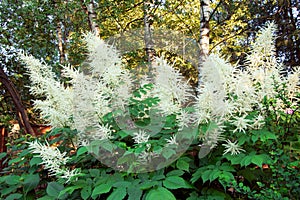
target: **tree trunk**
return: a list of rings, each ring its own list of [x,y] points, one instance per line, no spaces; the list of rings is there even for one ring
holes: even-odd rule
[[[99,37],[100,35],[100,30],[99,26],[96,22],[97,16],[95,10],[95,5],[93,0],[90,0],[87,7],[84,3],[84,0],[81,0],[81,4],[83,9],[84,10],[88,17],[88,21],[90,30],[97,36]]]
[[[198,88],[200,89],[203,82],[202,77],[202,70],[203,64],[207,57],[209,53],[209,35],[210,29],[209,25],[210,11],[210,1],[208,0],[200,0],[200,35],[199,42],[200,52],[199,56],[198,75]]]
[[[150,12],[151,6],[151,0],[144,0],[144,6],[143,4],[144,14],[144,34],[145,50],[147,59],[149,66],[149,74],[151,74],[152,67],[153,61],[154,63],[155,56],[154,43],[152,35],[151,26],[153,22],[153,18],[151,15],[151,10]]]
[[[61,23],[59,20],[57,23],[57,28],[56,26],[57,32],[58,42],[59,58],[60,64],[61,64],[65,63],[66,59],[65,61],[65,53],[63,43],[64,39],[63,41],[63,35],[62,30]]]
[[[20,96],[18,92],[13,84],[9,79],[2,68],[0,70],[0,80],[3,85],[9,93],[14,103],[18,119],[20,120],[18,120],[20,123],[20,127],[24,127],[26,132],[26,133],[30,134],[34,136],[36,135],[31,125],[30,124],[28,116],[24,106],[22,103]]]
[[[57,16],[56,23],[56,28],[58,43],[59,56],[59,60],[60,64],[64,64],[66,60],[65,53],[64,44],[63,46],[64,42],[64,37],[65,35],[63,34],[62,27],[63,26],[61,20],[59,16],[61,15],[57,14],[55,15],[57,15],[56,18]],[[58,3],[59,2],[54,1],[54,6],[56,10],[58,10],[60,9]]]

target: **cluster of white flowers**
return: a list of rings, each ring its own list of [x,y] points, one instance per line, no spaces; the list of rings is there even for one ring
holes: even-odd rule
[[[135,143],[138,144],[144,143],[148,142],[148,141],[150,137],[150,135],[143,130],[139,130],[138,132],[134,132],[133,134],[134,136],[133,138]]]
[[[247,129],[254,128],[258,129],[264,125],[264,111],[262,108],[262,102],[265,96],[274,98],[277,93],[275,88],[275,84],[287,86],[288,96],[295,106],[300,100],[296,98],[295,93],[299,91],[299,69],[287,77],[283,77],[280,73],[284,68],[276,58],[275,45],[275,35],[276,27],[274,23],[270,23],[258,32],[258,37],[252,46],[252,50],[248,56],[245,66],[246,69],[239,69],[217,55],[211,54],[203,65],[203,84],[199,89],[199,95],[197,99],[196,109],[198,122],[199,124],[206,123],[217,120],[219,124],[224,124],[221,122],[229,122],[236,127],[231,131],[236,132],[246,132]],[[217,144],[217,140],[224,140],[220,135],[222,129],[207,130],[206,137],[202,138],[204,140],[204,144],[213,147]],[[226,152],[230,152],[234,154],[240,152],[235,150],[235,143],[231,143],[227,141]],[[247,116],[255,107],[260,113],[253,119],[248,119]],[[276,109],[283,109],[281,100],[277,100]]]
[[[73,94],[72,89],[68,87],[64,87],[60,82],[55,79],[55,74],[51,70],[52,68],[36,59],[32,56],[29,56],[21,53],[19,55],[21,60],[25,63],[30,75],[30,81],[32,82],[32,86],[30,88],[31,93],[39,97],[44,97],[44,100],[35,100],[34,103],[35,107],[41,111],[41,116],[49,121],[52,127],[58,127],[69,126],[72,124],[71,119],[72,112],[71,112],[73,105]]]
[[[30,149],[32,153],[37,154],[42,159],[42,163],[45,167],[45,169],[48,169],[50,173],[49,175],[52,176],[56,176],[60,178],[66,179],[66,182],[72,181],[70,180],[74,177],[75,177],[80,174],[78,169],[69,170],[61,167],[64,167],[69,159],[69,158],[70,157],[66,156],[66,152],[62,153],[56,147],[52,147],[47,144],[41,144],[39,141],[29,142],[29,149]]]
[[[215,54],[211,54],[203,64],[202,75],[203,83],[198,90],[198,97],[192,96],[192,89],[182,75],[162,58],[156,58],[153,68],[154,72],[154,89],[140,99],[145,99],[149,95],[160,98],[159,104],[154,108],[159,110],[162,116],[176,114],[176,118],[180,131],[192,125],[209,124],[217,124],[213,128],[209,127],[205,134],[201,135],[204,145],[213,148],[221,141],[225,141],[224,133],[224,122],[230,122],[234,127],[233,132],[245,132],[250,128],[259,128],[263,126],[264,115],[261,104],[264,97],[274,97],[277,92],[274,87],[275,83],[286,85],[289,97],[294,102],[299,102],[295,96],[299,89],[299,78],[300,70],[296,71],[286,78],[282,77],[280,73],[282,66],[275,57],[274,34],[276,28],[274,24],[270,23],[258,33],[258,38],[253,44],[251,53],[247,56],[246,69],[242,70],[237,66],[233,66],[226,60]],[[90,140],[101,139],[111,139],[113,131],[109,125],[105,125],[100,121],[105,115],[117,110],[125,111],[132,93],[133,83],[131,75],[122,65],[121,59],[116,49],[92,34],[86,34],[85,39],[89,53],[88,59],[84,66],[77,70],[69,66],[64,66],[62,71],[63,76],[69,79],[70,87],[67,87],[57,80],[50,67],[31,57],[21,53],[20,57],[26,65],[29,71],[32,84],[31,92],[36,95],[43,95],[46,100],[35,100],[35,107],[40,110],[43,117],[54,127],[61,127],[68,126],[78,131],[78,144],[87,145]],[[141,130],[133,135],[134,142],[138,144],[147,142],[150,135]],[[227,139],[225,152],[235,154],[242,150],[236,144]],[[195,113],[186,112],[183,107],[195,100]],[[178,145],[176,134],[167,140],[167,144]],[[248,115],[255,107],[259,112],[253,119],[249,119]],[[31,148],[43,148],[36,143],[32,144],[36,146]],[[44,165],[54,166],[48,160]],[[282,102],[278,101],[277,106],[279,110]],[[145,77],[146,83],[151,79]]]
[[[183,109],[187,103],[195,98],[192,94],[192,89],[188,82],[183,80],[185,79],[180,72],[167,63],[167,61],[162,58],[157,57],[155,61],[155,65],[153,67],[155,75],[154,78],[154,83],[155,87],[151,94],[155,96],[159,97],[160,101],[157,107],[161,110],[162,114],[166,116],[172,114],[177,114],[177,120],[180,130],[190,125],[194,122],[194,115],[186,112]]]
[[[241,148],[240,147],[237,143],[237,141],[233,142],[232,142],[229,140],[224,141],[226,142],[226,144],[222,144],[223,147],[224,145],[225,149],[223,154],[231,153],[231,155],[235,155],[240,153],[240,151],[246,151]]]

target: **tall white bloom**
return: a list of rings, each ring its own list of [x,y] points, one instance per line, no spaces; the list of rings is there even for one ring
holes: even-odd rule
[[[166,115],[178,113],[183,104],[187,102],[192,97],[191,92],[191,88],[188,83],[184,81],[184,77],[182,76],[178,70],[176,70],[171,66],[162,58],[157,57],[155,65],[153,67],[155,75],[154,79],[155,87],[152,93],[160,99],[160,102],[158,106],[162,113]]]
[[[65,168],[65,166],[70,158],[66,156],[66,152],[62,153],[60,152],[58,148],[49,146],[49,144],[42,144],[36,140],[37,141],[30,142],[29,145],[29,149],[30,149],[32,153],[37,154],[42,160],[42,164],[46,167],[44,168],[49,170],[51,176],[58,176],[56,177],[67,179],[66,182],[70,182],[72,178],[77,176],[80,174],[78,170],[79,169],[75,169],[71,170]]]
[[[46,100],[35,100],[34,102],[35,108],[41,110],[41,116],[46,120],[47,120],[52,127],[58,127],[71,126],[72,124],[71,115],[72,117],[73,101],[73,93],[72,89],[63,85],[63,84],[56,80],[55,74],[52,71],[51,67],[30,56],[23,54],[19,54],[20,59],[25,63],[30,75],[30,79],[33,85],[30,88],[31,93],[40,97],[43,96]]]

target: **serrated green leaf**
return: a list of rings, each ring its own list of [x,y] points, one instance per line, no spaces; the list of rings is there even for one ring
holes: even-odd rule
[[[187,188],[191,188],[191,187],[182,177],[174,176],[170,176],[166,178],[163,182],[164,187],[168,188],[169,189]]]
[[[256,155],[252,157],[251,162],[261,168],[264,160],[262,156],[260,155]]]
[[[189,172],[189,163],[182,159],[178,159],[176,163],[176,167],[181,170],[183,170]]]
[[[219,170],[219,169],[216,169],[212,170],[209,176],[209,181],[211,182],[218,178],[220,175],[221,173],[222,175],[222,171]]]
[[[268,133],[267,131],[265,135],[266,139],[272,139],[277,140],[277,138],[276,134],[268,131]]]
[[[207,170],[203,172],[201,176],[201,178],[204,184],[207,180],[209,180],[211,172],[213,171],[211,170]]]
[[[157,187],[159,188],[155,188],[151,190],[150,190],[146,197],[146,200],[176,200],[175,196],[168,190],[167,189],[162,187]]]
[[[225,155],[226,159],[231,162],[232,165],[241,164],[242,160],[245,158],[246,154],[240,153],[242,154],[235,155],[231,155],[229,154]]]
[[[245,166],[245,167],[251,164],[252,160],[252,156],[248,155],[249,156],[244,157],[241,162],[240,161],[241,166]]]
[[[127,193],[127,192],[126,188],[116,188],[109,196],[107,199],[108,200],[123,200],[125,197]]]
[[[191,183],[194,183],[202,176],[203,170],[199,169],[193,174],[192,173]]]
[[[228,163],[223,163],[219,168],[219,170],[225,171],[229,171],[233,172],[236,170],[232,167],[234,166],[232,166]]]

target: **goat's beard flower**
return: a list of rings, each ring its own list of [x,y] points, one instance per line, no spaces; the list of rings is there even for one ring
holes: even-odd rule
[[[50,176],[56,176],[63,179],[66,179],[66,182],[69,182],[80,174],[79,169],[75,169],[71,170],[64,168],[63,167],[68,163],[66,162],[70,159],[67,155],[66,157],[66,152],[62,153],[57,149],[59,148],[49,146],[49,144],[42,144],[38,141],[34,141],[29,143],[29,149],[30,149],[32,153],[37,154],[42,159],[42,163],[45,167],[45,169],[48,169],[50,173]]]
[[[245,132],[250,128],[261,128],[264,124],[264,112],[262,104],[264,98],[274,98],[278,93],[278,88],[276,89],[275,84],[281,87],[285,84],[288,96],[294,107],[299,101],[295,94],[300,91],[299,86],[299,81],[300,69],[295,71],[286,78],[281,76],[281,72],[283,68],[282,64],[276,59],[275,42],[276,37],[274,34],[276,27],[274,23],[270,23],[263,29],[259,30],[258,37],[252,46],[252,50],[248,56],[243,70],[233,66],[227,61],[216,54],[210,54],[203,64],[202,71],[203,83],[198,89],[198,94],[196,108],[196,115],[198,120],[198,124],[206,124],[219,119],[229,122],[236,127],[233,132]],[[221,131],[210,131],[200,137],[208,144],[214,148],[219,140],[223,140],[219,136]],[[254,108],[262,114],[253,119],[247,119],[246,117]],[[278,99],[275,109],[284,111],[283,104]],[[234,143],[228,142],[234,150]],[[239,154],[239,151],[234,152]]]
[[[226,153],[231,153],[231,155],[236,155],[240,153],[242,151],[246,151],[240,147],[237,143],[237,141],[233,142],[229,141],[231,140],[226,140],[226,144],[222,144],[223,147],[224,145],[225,149],[223,155],[228,154]]]
[[[150,135],[143,130],[139,130],[138,132],[134,132],[133,134],[134,136],[133,138],[135,143],[138,144],[147,143],[150,137]]]

